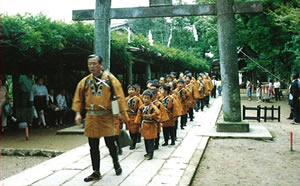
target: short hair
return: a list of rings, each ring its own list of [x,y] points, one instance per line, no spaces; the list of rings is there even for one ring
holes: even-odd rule
[[[140,89],[140,85],[136,84],[134,84],[133,87],[135,87],[136,91],[139,87]]]
[[[151,99],[153,95],[151,91],[145,91],[144,93],[143,91],[143,96],[150,96]]]
[[[162,85],[164,86],[161,86],[163,90],[168,92],[169,93],[170,93],[171,87],[166,85]]]
[[[175,72],[171,72],[170,75],[178,76],[177,75],[177,73]]]
[[[146,84],[153,83],[153,81],[152,80],[148,80],[146,83]]]
[[[99,64],[101,64],[103,62],[103,58],[102,57],[95,54],[90,54],[92,55],[89,55],[87,59],[96,58]]]
[[[158,82],[153,82],[152,86],[156,88],[159,88],[160,86]]]
[[[138,84],[134,84],[135,87],[140,88],[140,85]]]
[[[132,88],[136,90],[136,87],[134,85],[130,84],[127,86],[127,89]]]
[[[182,79],[178,80],[177,84],[178,83],[183,83],[184,85],[184,81],[185,80]]]
[[[158,94],[158,91],[156,89],[152,89],[151,91],[152,95],[154,95]]]
[[[298,74],[299,73],[292,73],[291,77],[294,79],[297,79],[299,77]]]
[[[166,78],[171,78],[171,75],[167,75]]]
[[[186,77],[187,77],[191,80],[192,80],[192,76],[190,75],[186,75]]]
[[[184,75],[188,75],[190,73],[187,69],[184,73]]]

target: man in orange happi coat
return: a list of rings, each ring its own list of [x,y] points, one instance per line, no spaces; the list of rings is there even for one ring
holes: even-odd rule
[[[88,58],[88,68],[91,74],[83,78],[78,84],[74,96],[72,109],[76,112],[75,120],[76,124],[81,124],[82,120],[81,112],[84,108],[87,112],[86,115],[85,130],[85,134],[88,138],[88,142],[90,147],[90,152],[92,164],[93,172],[89,177],[83,178],[85,182],[102,179],[100,172],[100,159],[99,142],[101,137],[104,137],[105,143],[109,150],[111,156],[113,160],[113,164],[116,174],[119,175],[123,172],[118,160],[117,148],[114,142],[115,140],[115,134],[112,110],[112,93],[116,97],[120,108],[120,112],[123,113],[128,109],[121,84],[115,76],[109,72],[103,70],[103,61],[101,57],[96,55],[90,55]]]

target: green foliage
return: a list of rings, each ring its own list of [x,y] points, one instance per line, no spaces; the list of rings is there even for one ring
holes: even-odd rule
[[[248,67],[243,70],[249,71],[257,71],[255,70],[265,71],[260,65],[262,66],[273,74],[269,74],[270,79],[274,75],[288,81],[291,71],[300,71],[300,61],[299,42],[300,34],[299,4],[292,0],[283,2],[279,0],[265,0],[264,5],[264,13],[253,15],[237,15],[237,33],[239,46],[248,45],[258,54],[260,59],[256,59],[256,63],[248,61]]]
[[[75,70],[86,70],[86,66],[82,65],[82,61],[84,61],[89,54],[93,53],[94,37],[94,26],[91,24],[86,24],[82,22],[76,22],[71,24],[67,24],[63,22],[53,21],[42,14],[34,16],[30,14],[25,14],[24,16],[18,15],[12,16],[2,15],[1,19],[2,23],[2,47],[4,55],[3,66],[7,74],[12,72],[15,66],[21,65],[20,71],[30,71],[34,73],[42,73],[57,68],[57,65],[63,65],[68,72],[74,74],[82,74]],[[139,54],[139,57],[145,60],[153,59],[158,65],[162,60],[166,63],[173,63],[173,61],[180,63],[182,67],[198,69],[203,68],[207,68],[207,66],[188,61],[189,60],[199,61],[199,59],[192,57],[185,52],[174,49],[174,55],[166,55],[168,51],[161,46],[156,48],[150,46],[147,39],[141,35],[133,35],[132,43],[128,43],[126,34],[112,31],[111,48],[111,56],[112,66],[122,64],[122,70],[124,71],[126,66],[134,59],[132,53],[128,52],[128,48],[131,46],[147,48],[147,50]],[[160,19],[159,23],[166,23],[165,19]],[[160,59],[156,53],[162,53],[163,55]],[[186,57],[178,57],[179,54]],[[166,53],[158,51],[161,49]]]

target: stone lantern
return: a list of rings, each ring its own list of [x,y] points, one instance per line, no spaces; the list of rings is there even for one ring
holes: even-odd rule
[[[150,6],[150,7],[159,6],[168,6],[172,5],[172,0],[149,0]]]

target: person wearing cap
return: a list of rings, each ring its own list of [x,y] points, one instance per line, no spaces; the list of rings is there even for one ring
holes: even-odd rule
[[[100,155],[99,146],[100,138],[104,137],[105,144],[108,148],[113,161],[113,165],[116,175],[120,175],[122,171],[118,158],[117,152],[117,148],[115,144],[115,129],[112,111],[112,102],[113,96],[118,100],[120,113],[124,113],[128,108],[125,99],[122,87],[118,79],[111,73],[103,69],[103,62],[102,57],[95,55],[89,55],[87,61],[87,63],[90,74],[82,79],[78,84],[74,95],[72,109],[76,112],[75,121],[78,125],[82,123],[82,116],[81,112],[85,109],[86,113],[85,130],[84,134],[88,137],[88,143],[90,147],[90,154],[92,163],[93,173],[83,180],[86,182],[102,179],[100,172]],[[118,116],[121,117],[121,114]]]

